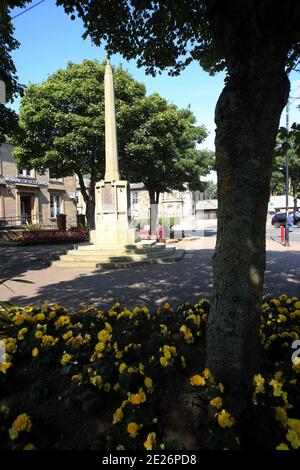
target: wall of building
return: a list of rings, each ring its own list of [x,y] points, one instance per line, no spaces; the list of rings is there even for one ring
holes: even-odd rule
[[[52,179],[48,171],[44,175],[38,174],[34,169],[29,172],[24,170],[24,174],[21,174],[12,155],[13,146],[3,143],[0,147],[0,220],[4,220],[14,222],[18,225],[24,221],[24,214],[26,213],[32,221],[40,221],[48,224],[56,222],[56,215],[51,214],[51,195],[53,200],[56,201],[56,209],[59,205],[60,212],[66,214],[67,218],[67,225],[72,226],[76,226],[77,222],[76,215],[76,185],[75,176],[71,176],[58,179]]]

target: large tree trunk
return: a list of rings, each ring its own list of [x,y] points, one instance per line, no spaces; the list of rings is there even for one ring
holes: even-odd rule
[[[231,389],[231,397],[235,401],[235,390],[241,398],[241,392],[246,392],[250,378],[258,366],[259,354],[259,323],[265,265],[265,232],[267,209],[270,191],[270,183],[273,152],[281,113],[287,100],[289,89],[289,82],[284,69],[284,59],[274,64],[266,53],[258,64],[253,63],[255,57],[249,60],[248,67],[232,70],[216,106],[215,119],[217,127],[216,136],[216,165],[218,177],[218,229],[216,249],[213,260],[214,283],[211,310],[207,327],[207,352],[206,363],[218,379]]]

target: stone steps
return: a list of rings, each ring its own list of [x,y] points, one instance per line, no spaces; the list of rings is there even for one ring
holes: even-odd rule
[[[72,260],[65,254],[66,258],[55,261],[52,262],[52,266],[62,268],[91,268],[95,269],[99,268],[106,269],[114,269],[127,268],[137,266],[141,266],[147,264],[159,264],[168,263],[180,260],[184,254],[184,250],[176,250],[166,256],[152,257],[148,257],[136,259],[129,259],[121,261],[114,259],[109,261],[107,260],[92,261],[90,260]]]
[[[82,249],[82,246],[77,249],[68,250],[68,255],[78,256],[82,257],[83,256],[101,256],[105,255],[107,256],[111,255],[122,256],[146,255],[163,253],[167,250],[164,244],[159,246],[155,246],[151,248],[135,248],[137,249],[129,248],[124,249],[124,245],[121,249],[110,249],[106,248],[100,249],[99,247],[95,248],[94,246],[90,249]]]
[[[52,266],[63,268],[96,268],[113,269],[124,268],[146,264],[165,263],[176,261],[182,258],[185,250],[177,250],[174,248],[167,248],[160,246],[156,246],[151,250],[147,250],[140,253],[135,252],[122,255],[116,255],[115,250],[112,252],[104,252],[99,250],[93,250],[91,245],[91,250],[69,250],[66,255],[61,255],[60,259],[52,262]]]
[[[131,254],[123,254],[117,255],[97,252],[93,253],[88,252],[83,254],[84,253],[69,252],[66,254],[60,256],[60,260],[65,261],[76,261],[101,262],[109,260],[111,262],[122,262],[133,261],[146,260],[151,258],[155,258],[159,257],[164,258],[170,256],[175,250],[175,248],[171,249],[153,252],[138,254],[137,253]]]

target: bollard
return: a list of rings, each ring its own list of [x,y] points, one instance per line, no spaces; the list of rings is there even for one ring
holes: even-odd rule
[[[285,228],[282,224],[281,229],[281,243],[284,244],[285,242]]]

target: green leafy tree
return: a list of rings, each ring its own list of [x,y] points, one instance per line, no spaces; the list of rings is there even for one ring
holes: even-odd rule
[[[15,144],[14,155],[20,166],[33,168],[42,173],[49,169],[52,176],[57,177],[67,176],[75,173],[78,177],[81,191],[87,207],[87,217],[90,228],[94,228],[95,194],[95,183],[104,177],[105,150],[104,99],[104,73],[105,65],[96,61],[86,60],[81,64],[69,63],[66,69],[61,69],[56,72],[40,85],[30,84],[27,88],[21,103],[18,135],[14,139]],[[131,76],[120,67],[115,70],[114,76],[116,95],[116,103],[120,155],[124,152],[124,146],[132,131],[137,124],[138,114],[131,120],[127,120],[132,114],[130,107],[144,97],[145,93],[144,85],[135,81]],[[86,187],[85,176],[90,178],[90,186]]]
[[[11,56],[11,52],[19,48],[19,42],[13,37],[14,29],[11,19],[11,8],[16,7],[22,7],[28,2],[20,0],[12,0],[8,1],[2,0],[0,6],[0,79],[4,82],[6,89],[6,101],[9,103],[13,102],[15,97],[22,92],[23,88],[18,82],[18,78],[16,74],[16,69]],[[16,130],[18,117],[14,111],[2,104],[0,104],[0,145],[5,141],[6,137],[12,134]]]
[[[300,4],[294,0],[188,0],[157,1],[111,0],[56,0],[74,20],[77,16],[82,19],[86,32],[97,45],[104,40],[109,53],[122,53],[126,59],[134,59],[150,73],[170,67],[170,74],[177,74],[193,60],[197,60],[205,70],[212,74],[226,69],[226,82],[215,109],[216,135],[216,168],[218,176],[218,232],[216,249],[213,260],[214,280],[212,304],[207,329],[207,349],[206,362],[218,379],[224,382],[236,407],[243,402],[242,395],[247,392],[253,373],[259,366],[259,322],[265,265],[265,225],[275,142],[281,113],[287,101],[290,87],[288,72],[297,66],[300,56]]]
[[[294,200],[294,213],[298,210],[297,200],[300,189],[300,124],[293,123],[290,131],[283,127],[280,128],[278,133],[277,144],[275,148],[275,156],[273,164],[273,168],[271,186],[276,184],[281,186],[280,189],[284,188],[283,193],[285,190],[286,160],[286,152],[288,149],[288,154],[289,162],[288,166],[289,176],[289,191],[292,195]]]
[[[204,126],[196,126],[196,118],[190,109],[180,109],[166,101],[157,94],[152,94],[139,102],[140,111],[139,118],[139,125],[132,134],[130,139],[125,146],[125,152],[120,161],[126,178],[133,182],[142,182],[148,191],[151,205],[151,232],[155,233],[157,218],[157,207],[161,193],[176,190],[184,191],[188,187],[192,190],[202,190],[205,186],[200,180],[200,176],[205,175],[209,172],[213,161],[213,153],[208,151],[196,149],[196,144],[201,142],[208,136]]]
[[[217,197],[217,184],[213,181],[209,181],[206,183],[205,190],[205,198],[208,199],[216,199]]]

